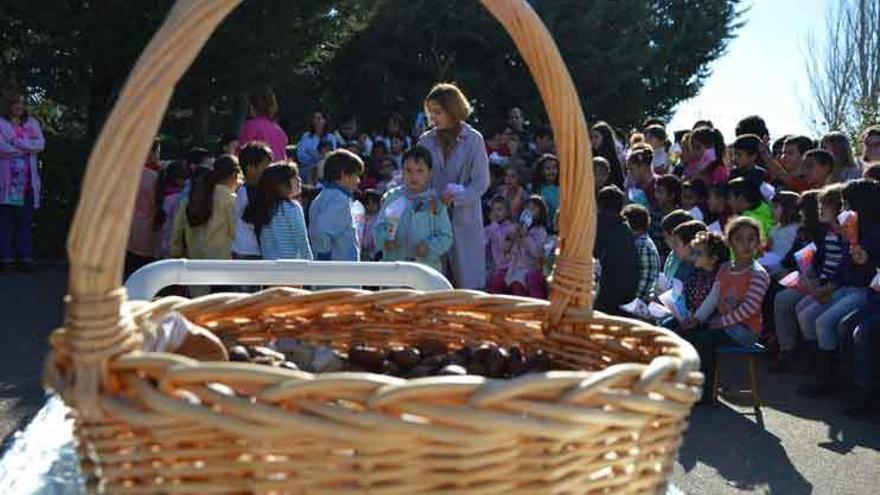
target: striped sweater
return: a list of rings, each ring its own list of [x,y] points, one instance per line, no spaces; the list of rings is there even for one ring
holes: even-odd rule
[[[279,204],[270,221],[260,232],[260,245],[263,258],[268,260],[285,259],[299,259],[312,260],[313,256],[310,247],[302,207],[295,201],[284,201]]]
[[[846,246],[843,237],[838,234],[832,229],[828,229],[822,244],[822,264],[818,274],[820,281],[824,283],[834,281],[838,278],[844,259]]]
[[[711,292],[695,317],[704,322],[708,315],[717,310],[717,316],[710,321],[710,326],[714,328],[725,328],[739,324],[747,327],[755,333],[760,333],[762,328],[762,303],[770,282],[770,276],[758,262],[754,261],[751,266],[741,270],[734,271],[730,263],[726,263],[720,268]]]

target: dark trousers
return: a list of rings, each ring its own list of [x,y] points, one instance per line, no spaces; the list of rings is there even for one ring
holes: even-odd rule
[[[31,198],[26,198],[24,206],[0,205],[0,262],[13,262],[17,260],[28,262],[33,260],[32,240],[33,202]]]
[[[852,313],[842,320],[838,328],[839,339],[845,353],[852,353],[852,364],[853,380],[858,390],[859,394],[870,395],[874,381],[874,364],[876,352],[875,342],[880,332],[880,306],[874,305],[868,308]]]

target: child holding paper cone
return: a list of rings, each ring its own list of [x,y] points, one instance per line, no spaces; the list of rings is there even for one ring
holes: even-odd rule
[[[387,194],[378,218],[372,229],[375,245],[383,247],[383,256],[385,261],[414,261],[424,264],[442,272],[442,256],[452,247],[453,235],[452,227],[446,207],[436,192],[431,187],[433,161],[430,153],[424,148],[417,146],[406,152],[403,157],[403,176],[404,186],[394,189]]]
[[[800,393],[805,396],[813,398],[827,397],[835,394],[838,390],[834,381],[835,361],[838,344],[838,325],[843,318],[867,305],[870,284],[876,273],[880,254],[880,211],[876,206],[876,199],[880,193],[880,184],[862,179],[847,184],[842,191],[844,205],[855,212],[858,216],[860,224],[858,242],[850,248],[850,256],[846,257],[834,283],[836,288],[828,304],[811,320],[804,320],[804,333],[807,338],[812,337],[817,344],[816,376],[815,381],[801,388]]]

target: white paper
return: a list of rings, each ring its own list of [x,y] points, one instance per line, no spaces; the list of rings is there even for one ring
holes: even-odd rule
[[[721,234],[723,234],[723,232],[719,221],[716,221],[707,226],[709,232],[713,232]]]
[[[670,280],[666,276],[663,272],[660,272],[658,278],[657,285],[661,292],[666,292],[672,288],[672,284]]]
[[[390,225],[389,232],[389,240],[395,239],[397,229],[399,225],[401,218],[407,207],[409,202],[406,197],[401,195],[394,201],[384,208],[385,215]]]
[[[659,296],[658,299],[678,321],[684,321],[689,315],[687,308],[681,308],[678,303],[682,301],[683,295],[683,282],[677,279],[671,279],[671,288]]]
[[[688,214],[689,214],[695,219],[693,220],[703,221],[704,217],[702,212],[699,207],[694,206],[692,209],[688,210]]]
[[[648,306],[648,310],[652,317],[656,320],[663,320],[667,318],[673,314],[663,305],[656,302],[651,302]]]
[[[144,333],[145,338],[142,346],[142,350],[148,352],[175,352],[182,344],[189,332],[189,326],[194,325],[177,311],[167,315],[158,322],[153,332],[148,331]]]
[[[465,187],[463,185],[455,183],[448,183],[445,188],[444,194],[448,194],[457,195],[462,193],[465,191]]]
[[[878,269],[876,274],[874,278],[872,280],[870,284],[871,289],[872,289],[877,292],[880,292],[880,269]]]

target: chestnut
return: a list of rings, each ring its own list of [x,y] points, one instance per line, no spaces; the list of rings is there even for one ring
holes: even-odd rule
[[[383,362],[385,358],[384,353],[374,347],[366,346],[358,346],[350,349],[349,352],[349,359],[351,363],[356,364],[368,369],[374,369],[381,368]]]
[[[507,368],[509,357],[507,350],[501,347],[491,347],[485,361],[485,364],[489,375],[493,377],[502,377]]]
[[[446,343],[437,339],[427,338],[417,342],[416,346],[423,356],[428,356],[440,354],[444,354],[448,351],[448,347]]]
[[[421,359],[421,353],[418,348],[398,346],[391,349],[390,358],[402,368],[407,370],[417,365]]]

